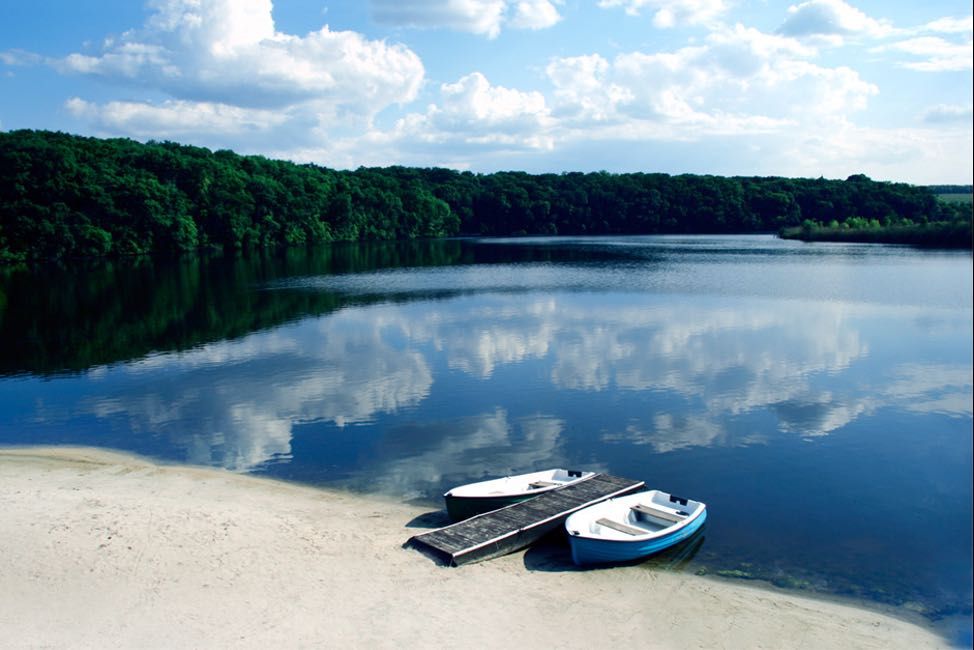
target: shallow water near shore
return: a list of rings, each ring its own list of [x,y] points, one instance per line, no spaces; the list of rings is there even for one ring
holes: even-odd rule
[[[902,607],[930,618],[967,621],[953,641],[970,645],[972,454],[972,266],[970,254],[870,245],[803,244],[756,236],[472,240],[343,246],[288,254],[0,274],[0,445],[71,444],[119,449],[171,461],[216,466],[316,485],[331,485],[439,506],[441,492],[458,483],[555,466],[606,471],[709,504],[706,532],[674,562],[662,557],[649,567],[763,581],[807,592],[850,596]]]

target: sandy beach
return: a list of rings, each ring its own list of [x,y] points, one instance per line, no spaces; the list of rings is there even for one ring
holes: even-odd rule
[[[402,543],[423,529],[413,521],[431,509],[334,491],[320,490],[214,470],[160,465],[137,458],[87,448],[0,449],[0,627],[5,648],[247,648],[251,647],[456,648],[700,648],[946,648],[946,642],[931,629],[871,610],[748,585],[673,572],[626,567],[579,571],[566,567],[527,567],[524,552],[461,568],[442,567]]]

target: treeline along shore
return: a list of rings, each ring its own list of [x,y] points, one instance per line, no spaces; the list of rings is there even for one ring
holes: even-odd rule
[[[208,248],[231,250],[337,241],[398,240],[455,236],[568,235],[787,232],[799,237],[821,228],[849,231],[848,224],[865,224],[870,230],[888,229],[949,232],[934,245],[971,246],[971,203],[939,201],[930,187],[875,181],[858,174],[843,180],[597,172],[593,173],[529,174],[521,172],[478,174],[439,168],[385,167],[344,171],[165,142],[140,143],[126,139],[101,139],[44,131],[23,130],[0,133],[0,263],[54,259],[179,253]]]

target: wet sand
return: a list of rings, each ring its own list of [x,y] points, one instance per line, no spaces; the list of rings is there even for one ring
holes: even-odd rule
[[[459,569],[439,566],[420,553],[402,546],[408,537],[423,531],[429,508],[340,492],[309,488],[217,470],[160,465],[133,457],[88,448],[0,449],[0,628],[5,648],[342,647],[365,648],[441,647],[518,648],[763,648],[924,648],[948,646],[932,629],[865,608],[676,572],[628,566],[593,570],[540,566],[523,552]]]

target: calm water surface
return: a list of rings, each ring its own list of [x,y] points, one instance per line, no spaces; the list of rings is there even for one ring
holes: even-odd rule
[[[860,245],[800,244],[762,236],[491,240],[339,247],[275,256],[0,274],[0,444],[81,444],[127,450],[172,461],[203,464],[439,505],[439,494],[457,483],[555,466],[607,471],[709,503],[710,517],[702,538],[660,561],[686,571],[769,580],[781,586],[861,597],[908,608],[932,618],[961,620],[959,642],[969,642],[972,568],[972,263],[970,254]]]

